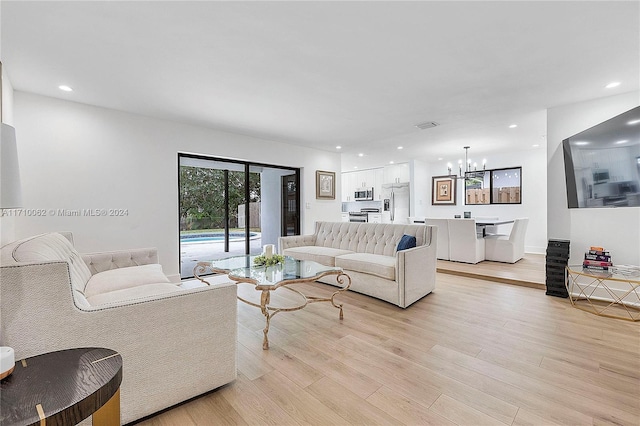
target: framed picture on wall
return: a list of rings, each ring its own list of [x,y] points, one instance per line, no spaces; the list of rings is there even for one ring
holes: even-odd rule
[[[335,172],[324,171],[316,170],[316,199],[335,199]]]
[[[456,205],[456,176],[434,176],[432,179],[432,205]]]

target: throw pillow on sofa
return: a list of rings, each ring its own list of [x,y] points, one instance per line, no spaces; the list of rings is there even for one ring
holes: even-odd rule
[[[405,233],[401,239],[399,243],[398,242],[397,251],[399,251],[404,250],[417,247],[416,246],[416,239],[414,236],[406,235]]]

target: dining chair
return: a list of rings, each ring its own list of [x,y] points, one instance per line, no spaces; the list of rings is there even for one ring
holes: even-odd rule
[[[521,259],[524,255],[524,247],[526,230],[528,225],[529,218],[520,218],[515,220],[513,226],[509,235],[487,235],[485,238],[485,256],[486,260],[509,263],[514,263]]]
[[[485,260],[485,241],[480,234],[478,238],[475,219],[448,219],[449,237],[449,256],[451,261],[454,261],[475,264]]]
[[[434,226],[438,227],[436,243],[437,244],[436,251],[436,258],[443,260],[450,260],[449,236],[448,219],[442,218],[425,218],[425,224]]]

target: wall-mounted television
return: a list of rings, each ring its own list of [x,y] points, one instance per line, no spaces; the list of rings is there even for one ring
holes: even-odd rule
[[[563,140],[563,147],[568,208],[615,207],[640,207],[640,105],[628,111]]]

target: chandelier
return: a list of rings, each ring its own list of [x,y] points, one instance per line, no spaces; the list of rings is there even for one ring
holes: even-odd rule
[[[476,177],[474,172],[478,172],[477,168],[478,166],[476,162],[474,162],[472,167],[471,161],[468,157],[468,150],[471,146],[464,146],[465,154],[465,158],[464,162],[465,166],[463,170],[463,161],[461,160],[458,161],[459,170],[459,174],[456,178],[462,179],[466,179]],[[448,172],[449,176],[456,176],[452,174],[452,163],[447,163]],[[481,173],[485,171],[486,163],[486,159],[483,159],[482,164],[482,168]]]

